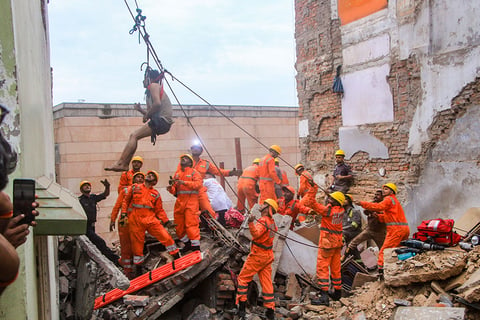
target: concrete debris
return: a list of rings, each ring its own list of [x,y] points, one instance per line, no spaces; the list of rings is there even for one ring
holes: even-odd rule
[[[287,245],[293,244],[281,237],[277,237],[281,251],[279,267],[274,278],[274,290],[276,305],[276,319],[343,320],[426,319],[440,311],[450,315],[451,319],[480,320],[480,313],[475,308],[480,298],[480,245],[468,253],[463,251],[427,251],[400,262],[391,249],[385,252],[385,281],[379,280],[377,272],[367,268],[361,261],[348,260],[341,268],[350,272],[352,284],[344,287],[342,298],[338,301],[330,300],[329,306],[317,306],[310,303],[317,295],[314,267],[310,275],[297,265],[292,272],[283,273],[282,262],[289,251]],[[62,319],[159,319],[172,320],[191,319],[238,320],[236,302],[236,279],[246,256],[242,249],[226,246],[217,235],[202,229],[202,250],[206,259],[198,264],[160,281],[133,294],[92,312],[90,303],[93,289],[95,298],[112,289],[111,271],[88,259],[88,254],[61,260],[59,264],[60,276],[60,297],[62,308]],[[253,281],[249,286],[246,319],[265,319],[265,310],[262,306],[261,287]],[[145,263],[146,270],[169,262],[162,245],[151,244]],[[71,238],[59,247],[75,256],[71,246],[79,246]],[[243,247],[248,246],[248,232],[243,231],[247,236],[238,238]],[[313,243],[291,231],[286,237],[296,236],[302,242]],[[302,263],[313,258],[315,266],[317,249],[312,248],[312,257],[305,258]],[[76,295],[80,295],[80,301],[72,300]],[[304,227],[302,232],[312,234]],[[231,234],[239,235],[236,228]],[[368,253],[375,256],[375,249]],[[437,315],[435,319],[445,319]],[[96,273],[95,280],[90,276]],[[63,258],[69,255],[62,253]]]
[[[457,275],[462,272],[466,265],[466,252],[461,250],[455,251],[426,251],[407,260],[399,261],[393,249],[386,249],[384,256],[384,270],[385,284],[393,286],[403,286],[415,283],[423,283],[434,280],[444,280]]]
[[[395,314],[393,320],[460,320],[465,319],[465,308],[439,308],[431,307],[433,308],[417,307],[400,307]]]

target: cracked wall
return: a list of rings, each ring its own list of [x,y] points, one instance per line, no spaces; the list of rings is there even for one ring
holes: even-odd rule
[[[480,69],[479,56],[480,33],[479,4],[470,2],[457,5],[445,0],[435,2],[402,0],[388,2],[388,7],[356,21],[341,26],[338,16],[336,0],[328,1],[296,0],[297,86],[300,109],[300,140],[302,160],[313,173],[316,180],[323,182],[334,166],[333,154],[338,147],[344,149],[356,176],[355,184],[351,191],[360,199],[371,199],[374,189],[388,181],[394,181],[399,187],[399,198],[403,202],[411,227],[415,227],[422,219],[437,217],[458,217],[470,207],[480,205],[476,198],[469,195],[468,190],[479,186],[478,157],[480,139],[474,134],[460,133],[468,128],[478,130],[476,110]],[[342,96],[331,91],[337,65],[342,65],[341,77],[345,92]],[[386,176],[380,176],[379,169],[386,169]]]

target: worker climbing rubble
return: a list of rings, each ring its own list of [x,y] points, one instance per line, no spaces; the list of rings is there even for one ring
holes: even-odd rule
[[[276,201],[272,199],[266,199],[260,209],[262,215],[255,224],[255,217],[252,213],[248,219],[248,224],[252,237],[251,250],[238,276],[238,287],[236,301],[239,307],[238,315],[243,319],[246,314],[246,308],[248,285],[253,279],[254,275],[258,273],[262,289],[263,305],[267,309],[265,315],[267,319],[274,319],[275,302],[274,295],[274,290],[272,280],[272,262],[274,261],[273,246],[273,241],[277,227],[273,218],[278,209],[278,205]]]
[[[120,214],[117,227],[119,237],[121,253],[119,264],[123,267],[124,274],[129,278],[133,278],[133,255],[130,237],[130,231],[128,219],[128,216],[132,210],[131,206],[127,208],[127,212]],[[117,200],[112,210],[111,214],[109,230],[112,231],[115,229],[115,224],[119,212],[121,212],[122,206],[125,196],[131,188],[124,186],[120,191],[118,195]],[[145,174],[139,171],[133,174],[132,184],[143,184],[145,180]]]
[[[384,250],[387,248],[394,248],[400,246],[401,240],[406,240],[409,236],[410,230],[402,206],[396,197],[397,191],[397,186],[393,183],[387,183],[382,186],[383,200],[379,203],[377,203],[362,201],[356,203],[365,209],[376,212],[372,214],[386,224],[386,229],[387,231],[384,243],[379,252],[378,261],[378,271],[380,276],[383,276],[384,256]]]
[[[190,154],[181,154],[179,167],[170,181],[167,190],[177,198],[174,207],[174,220],[177,236],[184,245],[181,250],[184,254],[188,251],[200,251],[199,207],[199,191],[203,188],[203,180],[201,174],[193,168],[194,160]]]
[[[310,301],[314,305],[329,305],[329,297],[328,292],[330,284],[330,279],[335,292],[331,296],[333,300],[337,301],[341,298],[342,294],[341,290],[342,286],[341,267],[342,229],[343,216],[345,212],[343,205],[345,201],[345,196],[342,192],[336,191],[329,194],[327,199],[328,204],[325,206],[317,202],[313,204],[310,214],[318,214],[322,216],[320,229],[319,246],[317,260],[317,282],[320,289],[320,295]]]
[[[153,187],[158,183],[159,176],[157,172],[151,170],[146,173],[144,184],[133,184],[126,192],[122,206],[122,216],[127,215],[133,255],[133,262],[137,269],[137,274],[140,273],[141,267],[145,259],[143,251],[144,247],[145,231],[147,231],[165,246],[170,255],[175,259],[179,258],[179,251],[173,239],[166,229],[171,222],[169,220],[163,208],[162,199],[159,192]],[[130,206],[132,211],[128,213]]]

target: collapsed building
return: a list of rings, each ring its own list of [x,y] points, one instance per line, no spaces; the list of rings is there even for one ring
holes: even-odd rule
[[[358,262],[349,257],[342,264],[342,279],[343,297],[338,301],[331,301],[329,306],[317,306],[310,303],[318,288],[314,281],[319,230],[317,222],[311,219],[290,231],[291,217],[274,214],[278,228],[273,245],[275,260],[272,265],[275,290],[276,319],[430,319],[434,316],[438,319],[480,319],[480,272],[480,246],[473,246],[468,250],[462,250],[458,246],[441,250],[428,250],[408,259],[400,259],[393,249],[387,249],[385,255],[385,278],[379,282],[376,271],[371,267],[377,265],[375,251],[365,249],[362,253],[362,261]],[[114,265],[89,244],[89,240],[83,236],[73,239],[64,238],[59,247],[62,260],[60,266],[60,298],[62,302],[62,319],[238,319],[235,298],[237,286],[236,278],[249,251],[250,236],[245,221],[240,228],[223,228],[216,220],[203,218],[202,237],[202,252],[193,252],[173,261],[159,242],[153,238],[148,239],[145,246],[147,272],[129,282]],[[261,288],[256,278],[249,284],[247,320],[264,317],[260,294]],[[464,221],[476,221],[475,226],[465,235],[465,239],[477,234],[480,228],[480,216],[477,211],[465,213]],[[251,213],[259,217],[258,207],[254,207]]]

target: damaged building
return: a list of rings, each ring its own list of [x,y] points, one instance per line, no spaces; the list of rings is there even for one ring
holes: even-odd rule
[[[356,198],[367,200],[379,186],[388,181],[396,182],[412,233],[423,219],[455,218],[459,234],[465,236],[480,223],[479,202],[471,191],[479,188],[479,137],[480,93],[479,55],[480,3],[474,2],[396,0],[295,0],[297,88],[300,108],[235,108],[223,105],[222,110],[250,125],[267,143],[276,143],[280,137],[288,163],[302,162],[313,174],[318,185],[325,186],[333,168],[333,154],[338,147],[344,150],[356,176],[352,191]],[[20,251],[22,265],[17,281],[4,292],[0,301],[0,319],[236,319],[235,279],[249,250],[249,236],[245,227],[223,229],[213,222],[202,228],[202,254],[184,255],[178,262],[171,261],[157,241],[149,237],[146,244],[148,272],[138,281],[129,281],[116,266],[101,256],[83,235],[86,219],[76,200],[78,182],[85,178],[96,181],[104,178],[104,164],[115,158],[125,139],[112,131],[108,141],[99,141],[106,151],[101,159],[89,157],[91,147],[74,140],[93,127],[108,123],[114,128],[122,120],[124,126],[135,126],[140,118],[126,113],[123,105],[98,104],[89,109],[92,114],[67,113],[82,110],[82,105],[63,104],[52,110],[47,1],[6,1],[0,3],[6,32],[0,34],[0,99],[13,108],[6,120],[8,141],[21,151],[17,176],[35,177],[42,210],[32,236]],[[427,251],[402,261],[393,250],[386,253],[384,282],[369,269],[376,264],[376,251],[365,250],[360,263],[347,259],[342,266],[344,297],[328,306],[311,306],[310,300],[317,290],[314,279],[318,239],[318,225],[314,220],[290,231],[288,217],[275,216],[280,231],[275,240],[275,283],[276,319],[479,319],[480,246],[473,246],[467,250],[456,247],[441,251]],[[228,131],[229,142],[217,139],[228,151],[219,158],[228,167],[241,167],[265,150],[246,139],[237,142],[238,132],[219,127],[212,128],[208,120],[214,113],[189,106],[189,112],[213,139]],[[173,155],[160,152],[145,157],[149,166],[158,166],[162,157],[174,159],[191,144],[169,141]],[[249,290],[249,318],[256,319],[264,317],[257,282]],[[115,197],[113,193],[103,208],[103,235],[111,244],[117,235],[108,232],[107,216]],[[171,161],[161,174],[164,181],[176,169],[177,161]],[[242,146],[243,155],[232,160],[236,143]],[[166,196],[168,212],[173,206],[173,199]],[[77,161],[68,153],[73,149],[79,152]],[[88,169],[89,176],[71,174]],[[292,184],[296,187],[296,177],[290,172]],[[128,290],[133,285],[139,285],[138,290]],[[146,150],[148,144],[140,145],[140,150]]]

